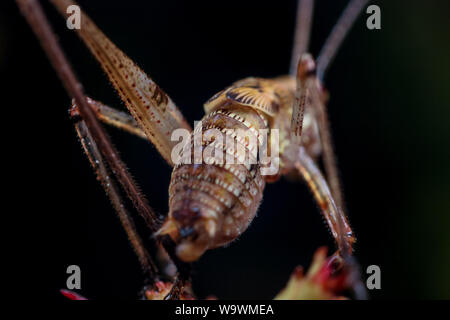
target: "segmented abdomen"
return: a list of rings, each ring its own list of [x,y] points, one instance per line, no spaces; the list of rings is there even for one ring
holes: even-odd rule
[[[255,146],[235,134],[237,129],[245,130],[246,134],[255,139],[254,141],[262,142],[263,138],[257,130],[267,128],[267,119],[256,110],[250,107],[228,102],[206,115],[202,120],[202,125],[196,128],[192,136],[192,142],[196,131],[200,130],[204,134],[211,129],[218,129],[222,134],[224,143],[226,138],[231,139],[236,145],[240,144],[241,148],[227,149],[216,139],[212,141],[204,141],[201,147],[203,156],[202,164],[181,164],[176,166],[172,174],[169,192],[169,217],[177,222],[182,237],[184,230],[190,230],[195,229],[197,224],[204,224],[207,219],[210,223],[205,225],[211,238],[209,249],[228,243],[244,232],[254,217],[261,200],[265,183],[260,171],[260,165],[256,163],[242,163],[243,151],[247,152],[247,157]],[[223,152],[223,162],[219,163],[214,157],[205,155],[204,151],[208,146],[218,152]],[[227,154],[235,160],[234,164],[227,163]],[[190,160],[194,160],[193,153],[193,148]]]

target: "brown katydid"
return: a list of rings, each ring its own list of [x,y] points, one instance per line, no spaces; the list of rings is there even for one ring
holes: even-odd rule
[[[106,182],[110,174],[103,164],[107,164],[150,227],[159,237],[164,236],[166,249],[179,267],[185,262],[197,260],[205,251],[228,243],[244,232],[254,216],[261,200],[265,182],[271,182],[275,177],[296,172],[306,181],[327,222],[336,241],[339,253],[345,257],[351,254],[354,237],[346,217],[326,113],[326,96],[322,83],[323,76],[348,30],[367,0],[352,0],[333,30],[317,59],[317,66],[311,55],[306,54],[313,8],[313,0],[301,0],[299,4],[298,17],[290,75],[272,79],[248,78],[237,82],[212,97],[204,106],[206,113],[199,130],[216,129],[239,142],[229,129],[258,130],[279,131],[280,143],[280,165],[278,174],[263,177],[259,162],[254,165],[218,163],[174,163],[172,153],[175,143],[171,138],[173,131],[181,128],[192,131],[177,106],[142,70],[106,37],[83,12],[81,19],[81,28],[76,31],[100,64],[130,112],[131,116],[91,99],[85,99],[75,80],[67,73],[65,85],[75,102],[72,115],[81,121],[76,127],[86,151],[110,198],[115,200],[117,191]],[[104,122],[114,125],[151,142],[167,162],[174,167],[169,194],[169,212],[166,220],[162,226],[146,202],[140,195],[134,181],[130,178],[120,160],[92,119],[93,114]],[[139,259],[146,269],[155,271],[150,259],[125,211],[121,210],[120,200],[112,201],[119,214]],[[62,15],[67,15],[67,7],[76,3],[68,0],[52,0]],[[57,70],[64,64],[52,51],[56,45],[47,43],[50,57]],[[321,173],[316,160],[323,154],[326,177]],[[27,1],[18,1],[27,18]],[[99,143],[98,150],[88,147]],[[244,151],[248,152],[249,146],[244,144]],[[240,154],[233,154],[234,158],[239,158]],[[258,141],[258,133],[253,133]],[[64,82],[64,69],[61,76]]]

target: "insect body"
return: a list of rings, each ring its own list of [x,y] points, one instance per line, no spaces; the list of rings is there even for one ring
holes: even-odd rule
[[[238,160],[247,157],[259,157],[254,151],[256,145],[245,141],[235,132],[240,129],[250,136],[249,140],[255,141],[259,145],[266,142],[261,133],[261,129],[268,129],[270,138],[270,129],[274,122],[274,118],[281,109],[288,109],[292,105],[294,88],[288,88],[283,80],[268,80],[248,78],[218,93],[205,104],[206,114],[197,130],[204,131],[215,129],[241,148],[226,148],[216,140],[204,143],[201,148],[212,147],[221,153],[221,157],[233,160],[214,163],[215,157],[204,157],[202,164],[185,164],[177,165],[172,174],[169,203],[169,217],[163,228],[169,232],[176,229],[172,236],[179,244],[177,250],[179,257],[186,261],[196,260],[206,249],[218,247],[231,241],[244,232],[254,217],[261,200],[265,184],[265,180],[261,172],[261,165],[255,158],[252,165]],[[192,151],[188,156],[195,158]]]
[[[262,176],[261,171],[261,164],[248,165],[222,162],[209,164],[209,159],[203,159],[204,163],[198,164],[178,164],[173,171],[169,194],[169,218],[160,231],[161,234],[169,234],[178,244],[177,253],[182,260],[191,261],[198,259],[205,251],[231,242],[244,232],[254,217],[259,206],[266,181],[273,182],[282,174],[289,174],[296,170],[294,163],[298,160],[299,145],[291,140],[291,128],[292,106],[295,100],[295,77],[284,76],[272,79],[249,78],[239,81],[212,97],[204,106],[207,113],[202,120],[202,126],[196,129],[203,132],[209,129],[216,129],[239,144],[244,145],[240,153],[232,148],[234,160],[252,153],[245,141],[239,140],[235,133],[236,129],[244,130],[259,143],[263,140],[259,133],[260,129],[268,129],[269,135],[273,129],[277,129],[280,137],[280,162],[279,174],[272,176]],[[304,151],[314,158],[320,154],[320,139],[314,110],[309,106],[304,114],[303,132],[301,144]],[[217,148],[224,158],[230,150],[221,144]],[[202,150],[217,141],[203,143]],[[319,199],[325,197],[323,191],[317,191]],[[189,156],[190,160],[194,159],[193,151]],[[322,206],[328,206],[323,198]]]

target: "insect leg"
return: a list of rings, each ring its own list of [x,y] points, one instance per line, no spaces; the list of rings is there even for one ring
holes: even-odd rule
[[[121,223],[136,254],[143,269],[150,277],[153,281],[157,281],[156,276],[158,272],[156,266],[145,248],[141,238],[137,232],[132,218],[124,205],[115,182],[111,177],[106,164],[91,133],[84,120],[80,117],[78,109],[74,104],[71,110],[70,114],[75,123],[74,125],[82,146],[97,176],[97,178],[103,187],[113,206],[118,215]]]
[[[132,178],[128,171],[125,180],[115,171],[113,171],[116,177],[119,181],[136,208],[145,219],[150,229],[153,233],[156,232],[155,225],[158,231],[161,223],[156,217],[146,200],[140,192],[139,188]],[[157,238],[158,246],[162,246],[176,267],[178,273],[176,278],[177,280],[172,290],[181,290],[178,285],[184,286],[190,277],[190,265],[179,260],[175,253],[175,244],[169,236],[165,236],[160,238]],[[132,121],[127,114],[120,114],[122,112],[106,106],[89,98],[86,98],[87,103],[92,110],[101,106],[102,110],[101,115],[96,110],[96,114],[101,118],[107,116],[109,121],[115,117],[120,116],[121,120],[125,119],[129,119]],[[153,216],[151,217],[142,212],[142,208],[139,208],[136,202],[139,200],[146,206],[146,210],[150,210]],[[126,125],[123,129],[132,133],[140,132],[131,124]],[[115,161],[121,162],[119,155],[115,154]],[[77,104],[74,104],[72,108],[78,110]],[[134,188],[138,194],[131,192],[131,188]],[[127,170],[125,166],[123,170]]]
[[[345,211],[345,205],[337,165],[336,156],[333,148],[333,144],[326,106],[323,95],[317,85],[310,87],[310,94],[313,108],[316,110],[315,114],[318,124],[322,148],[324,166],[328,182],[334,199],[339,209]]]
[[[136,136],[147,140],[147,137],[145,133],[139,126],[135,119],[127,113],[113,108],[106,105],[100,102],[87,97],[87,101],[92,110],[94,111],[98,119],[107,124],[116,127]]]
[[[317,120],[322,148],[325,170],[333,197],[338,207],[344,211],[344,201],[336,163],[336,157],[333,148],[332,140],[325,101],[320,82],[316,75],[316,68],[315,63],[311,55],[307,54],[303,54],[298,63],[296,82],[296,91],[291,122],[291,139],[299,145],[302,131],[304,110],[307,103],[311,105],[315,112],[313,113]]]
[[[313,75],[315,71],[315,63],[311,55],[307,54],[303,54],[299,60],[298,63],[296,79],[296,91],[291,121],[291,138],[295,143],[300,144],[303,124],[303,119],[305,107],[308,98],[309,88],[314,78],[310,76]]]
[[[361,278],[360,268],[356,258],[352,255],[353,245],[356,240],[345,213],[335,204],[326,181],[321,172],[313,160],[301,146],[298,159],[295,165],[298,170],[306,182],[309,188],[312,192],[317,203],[329,227],[338,247],[338,251],[334,255],[336,264],[336,268],[347,268],[349,275],[348,279],[350,288],[351,286],[355,298],[359,300],[367,300],[367,292]]]
[[[337,244],[339,252],[346,254],[351,254],[352,250],[352,246],[355,241],[355,238],[349,224],[346,216],[343,211],[338,208],[335,203],[327,183],[320,170],[311,157],[307,153],[303,147],[301,147],[299,153],[298,160],[295,165],[299,172],[306,182],[314,197],[326,221]]]
[[[299,0],[297,4],[296,23],[295,33],[294,38],[294,42],[291,59],[290,70],[290,74],[295,77],[298,61],[298,60],[302,54],[303,54],[308,50],[313,12],[314,0]]]
[[[57,41],[54,33],[49,24],[39,3],[34,0],[16,0],[21,10],[40,42],[50,61],[68,93],[75,101],[79,109],[80,115],[86,123],[101,152],[108,164],[112,172],[114,173],[141,216],[145,219],[150,229],[155,231],[159,228],[160,222],[140,192],[134,180],[129,173],[125,165],[121,160],[105,132],[103,128],[99,123],[88,104],[81,85],[74,73],[62,50]]]
[[[107,162],[109,167],[126,192],[128,197],[132,200],[134,206],[140,214],[146,221],[150,229],[153,233],[159,228],[160,223],[153,211],[139,191],[139,189],[104,131],[88,104],[81,85],[75,75],[62,50],[57,41],[54,33],[46,18],[41,6],[36,0],[16,0],[17,3],[22,13],[40,42],[51,63],[69,95],[74,99],[79,108],[79,112],[88,127],[93,139]],[[190,274],[190,265],[182,262],[176,258],[175,249],[175,243],[167,236],[161,239],[162,244],[177,267],[180,277],[186,282]]]
[[[133,117],[126,113],[108,106],[100,102],[87,97],[87,102],[98,118],[105,123],[109,124],[144,139],[146,139],[145,133],[140,129]],[[172,248],[172,246],[168,246],[164,247],[162,243],[159,240],[157,244],[158,248],[158,258],[164,273],[171,277],[175,276],[175,271],[181,267],[185,270],[184,274],[190,274],[186,265],[181,266],[181,262],[174,263],[173,259],[178,259],[175,255],[166,253],[166,249]],[[180,275],[176,275],[177,283],[181,284],[183,279]],[[172,290],[180,290],[175,285]],[[174,298],[178,295],[171,294],[170,297]],[[171,239],[167,238],[165,242],[169,243]],[[178,264],[178,267],[175,265]]]
[[[172,166],[171,154],[172,148],[177,142],[171,141],[171,134],[175,129],[182,128],[191,131],[190,127],[177,107],[166,93],[141,70],[137,65],[109,40],[85,13],[81,11],[81,26],[76,31],[99,63],[128,109],[148,138],[155,146],[164,159]],[[64,17],[69,16],[66,10],[69,5],[76,5],[76,2],[68,0],[51,0],[53,4]]]

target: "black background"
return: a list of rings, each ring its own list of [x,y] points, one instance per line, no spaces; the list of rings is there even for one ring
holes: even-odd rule
[[[382,10],[382,30],[370,31],[365,26],[366,13],[357,21],[330,70],[325,82],[331,96],[329,111],[350,219],[357,235],[356,254],[364,270],[370,264],[380,265],[382,272],[382,290],[370,292],[371,298],[450,298],[449,258],[450,238],[449,138],[450,78],[449,3],[445,1],[374,1]],[[82,294],[90,298],[136,299],[143,282],[140,268],[117,218],[81,150],[67,113],[70,101],[34,37],[13,3],[1,1],[0,10],[0,68],[5,146],[3,157],[12,163],[4,166],[5,175],[13,178],[5,181],[4,231],[13,231],[5,244],[14,254],[3,259],[15,272],[7,275],[15,281],[21,295],[62,300],[58,290],[65,287],[67,265],[78,264],[82,271]],[[234,81],[249,76],[273,77],[288,72],[296,6],[295,1],[128,1],[80,1],[81,5],[106,34],[147,72],[174,99],[191,124],[203,115],[202,104],[212,95]],[[333,249],[333,242],[307,188],[302,184],[282,180],[266,187],[263,203],[255,220],[241,238],[228,247],[210,251],[194,265],[194,289],[200,298],[212,294],[220,298],[271,298],[283,287],[295,265],[308,266],[315,250],[324,244]],[[150,144],[108,127],[113,140],[156,211],[166,214],[170,169]],[[65,28],[65,23],[49,5],[45,4],[46,11],[88,95],[114,106],[122,105],[94,60],[76,36]],[[313,24],[311,52],[316,55],[347,1],[317,1]],[[145,237],[149,236],[138,217],[139,227]]]

